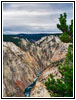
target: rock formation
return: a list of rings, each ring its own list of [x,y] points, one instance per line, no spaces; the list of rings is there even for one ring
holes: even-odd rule
[[[43,79],[44,80],[48,79],[49,76],[52,71],[57,71],[57,67],[56,65],[52,67],[51,68],[51,63],[58,61],[59,61],[64,58],[65,58],[66,53],[68,45],[68,44],[61,42],[57,36],[46,36],[40,39],[41,40],[34,42],[36,43],[31,43],[27,40],[21,39],[20,46],[21,47],[16,46],[14,43],[10,42],[4,42],[3,45],[3,96],[6,97],[23,97],[24,95],[23,93],[25,88],[27,88],[33,81],[36,76],[37,73],[42,72],[42,73],[39,78],[37,82],[35,87],[32,89],[31,96],[36,96],[40,97],[49,96],[49,94],[45,87],[44,83]],[[43,94],[44,90],[46,95]],[[50,67],[47,67],[48,66]]]
[[[35,59],[30,55],[28,51],[26,52],[25,52],[18,47],[14,44],[9,42],[4,42],[3,45],[3,79],[4,87],[4,91],[6,91],[4,94],[8,96],[19,96],[19,95],[21,96],[18,91],[19,91],[19,87],[21,92],[22,90],[22,93],[27,86],[28,88],[28,84],[29,86],[31,82],[33,82],[34,77],[35,79],[36,74],[40,68],[40,67]]]
[[[61,74],[59,72],[57,67],[58,67],[59,62],[57,62],[59,61],[55,62],[49,65],[42,73],[39,77],[37,81],[35,86],[32,88],[30,96],[33,97],[50,97],[50,95],[47,89],[46,88],[45,83],[48,79],[49,77],[50,79],[50,74],[54,74],[53,75],[55,79],[58,78],[62,77],[61,76]]]

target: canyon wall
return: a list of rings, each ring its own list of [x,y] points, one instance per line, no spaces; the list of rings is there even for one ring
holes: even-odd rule
[[[52,67],[51,66],[52,63],[59,61],[65,58],[66,52],[67,52],[68,44],[61,42],[57,36],[46,36],[40,39],[41,40],[34,42],[36,43],[32,43],[27,40],[21,39],[20,46],[21,47],[16,46],[14,43],[10,42],[3,42],[3,74],[3,96],[6,97],[23,97],[25,96],[23,92],[24,92],[25,88],[26,88],[31,84],[38,73],[42,72],[42,73],[39,78],[36,84],[36,87],[39,83],[40,84],[38,88],[40,87],[41,89],[40,85],[44,87],[42,91],[46,90],[45,91],[47,97],[48,95],[49,97],[48,91],[46,89],[42,80],[46,80],[47,79],[49,75],[53,70],[52,68],[54,68],[54,71],[58,70],[56,65]],[[31,96],[44,96],[43,93],[44,92],[40,92],[40,94],[37,94],[37,89],[35,93],[35,89],[37,88],[34,87],[32,90]],[[45,70],[45,75],[44,73]],[[41,79],[41,83],[40,81]],[[50,67],[47,67],[48,66]]]

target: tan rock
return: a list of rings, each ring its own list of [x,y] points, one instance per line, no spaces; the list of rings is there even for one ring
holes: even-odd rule
[[[50,75],[50,73],[54,73],[52,74],[56,77],[54,78],[61,77],[59,73],[58,75],[58,70],[56,66],[57,65],[51,65],[50,67],[46,67],[48,66],[52,63],[60,60],[64,58],[65,58],[66,53],[68,46],[68,44],[61,42],[57,36],[47,36],[40,39],[40,40],[34,43],[31,43],[26,39],[27,40],[21,39],[20,45],[22,45],[19,47],[14,44],[15,43],[9,42],[4,42],[3,45],[3,85],[4,83],[3,94],[4,92],[3,96],[12,97],[24,97],[24,95],[23,93],[25,89],[26,88],[34,81],[34,77],[35,79],[37,73],[44,71],[40,76],[34,88],[32,89],[31,96],[38,97],[49,97],[49,94],[47,90],[46,89],[45,84],[44,84],[47,79]]]
[[[35,88],[34,86],[31,92],[31,95],[29,96],[34,97],[50,97],[50,94],[46,88],[45,83],[48,79],[50,76],[50,74],[53,74],[55,79],[58,78],[62,77],[60,76],[62,75],[58,72],[57,63],[56,64],[52,64],[46,68],[43,72],[39,77],[36,83]]]

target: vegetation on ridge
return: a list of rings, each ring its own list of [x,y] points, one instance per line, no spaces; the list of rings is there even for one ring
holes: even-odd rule
[[[58,68],[60,73],[61,73],[62,77],[58,79],[55,80],[53,75],[51,74],[49,79],[48,77],[48,79],[45,83],[47,89],[50,93],[50,96],[53,97],[73,97],[73,20],[71,20],[71,25],[68,26],[66,23],[66,20],[67,16],[65,12],[63,15],[61,14],[59,19],[60,23],[61,24],[57,24],[57,27],[64,33],[60,36],[60,40],[66,43],[71,43],[68,48],[68,53],[67,51],[66,57],[64,63],[65,64],[59,64]]]

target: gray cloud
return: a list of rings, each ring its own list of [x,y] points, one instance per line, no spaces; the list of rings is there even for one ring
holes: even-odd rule
[[[69,24],[71,19],[73,18],[73,7],[72,9],[73,4],[71,3],[4,3],[3,6],[3,27],[4,33],[6,33],[10,32],[8,33],[15,32],[13,33],[20,32],[18,33],[23,32],[59,32],[59,31],[56,26],[57,23],[59,23],[58,19],[60,14],[66,12],[68,15],[68,21],[67,23]]]

